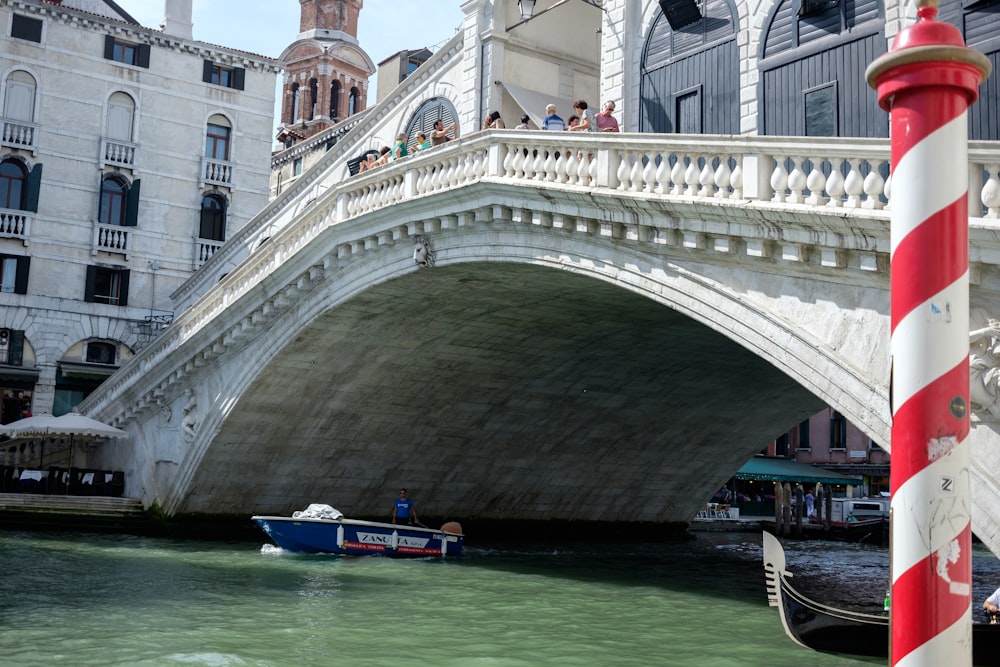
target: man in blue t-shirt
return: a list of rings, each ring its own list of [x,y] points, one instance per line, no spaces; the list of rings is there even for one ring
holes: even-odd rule
[[[566,126],[564,120],[556,114],[556,107],[553,103],[546,106],[546,115],[540,129],[552,131],[562,131],[566,129]]]
[[[414,502],[408,496],[407,489],[400,489],[399,497],[395,502],[392,517],[392,524],[406,524],[410,525],[419,524]]]

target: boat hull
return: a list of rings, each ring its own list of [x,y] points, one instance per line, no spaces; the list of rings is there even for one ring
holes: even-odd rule
[[[272,516],[255,516],[251,519],[281,548],[288,551],[303,553],[327,553],[351,555],[381,555],[397,557],[429,557],[456,556],[461,554],[464,541],[464,535],[433,529],[348,519],[300,518]]]
[[[769,604],[778,608],[781,621],[787,636],[800,646],[827,653],[885,657],[889,656],[889,617],[838,609],[812,600],[798,592],[788,580],[793,575],[785,569],[785,560],[783,548],[774,536],[765,532],[763,536],[764,544],[764,562]],[[972,630],[973,665],[998,665],[997,657],[1000,653],[1000,624],[974,623]]]

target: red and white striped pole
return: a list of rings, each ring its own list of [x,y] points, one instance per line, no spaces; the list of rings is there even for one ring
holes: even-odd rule
[[[988,58],[966,47],[957,28],[935,20],[939,0],[918,0],[918,22],[898,33],[889,52],[872,62],[865,75],[877,91],[881,107],[890,112],[892,193],[891,214],[892,441],[891,464],[891,665],[911,667],[971,666],[971,503],[968,442],[969,422],[968,169],[967,109],[978,98],[978,86],[991,72]]]

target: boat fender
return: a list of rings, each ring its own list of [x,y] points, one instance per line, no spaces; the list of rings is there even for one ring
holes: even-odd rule
[[[462,526],[457,522],[452,521],[444,523],[441,527],[441,530],[445,532],[457,534],[462,534]]]

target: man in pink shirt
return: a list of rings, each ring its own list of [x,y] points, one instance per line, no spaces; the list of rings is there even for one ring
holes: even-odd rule
[[[604,105],[602,111],[595,115],[596,121],[597,131],[602,132],[619,132],[619,125],[617,121],[612,115],[616,107],[614,101],[607,101]]]

